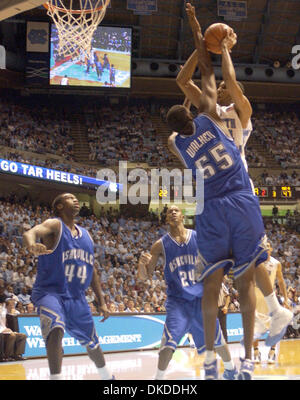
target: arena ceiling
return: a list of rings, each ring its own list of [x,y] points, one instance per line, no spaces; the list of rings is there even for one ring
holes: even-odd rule
[[[217,22],[225,22],[234,28],[238,37],[238,42],[232,52],[232,57],[235,63],[246,64],[260,64],[273,65],[274,61],[279,61],[281,66],[285,66],[293,56],[291,52],[294,45],[300,43],[300,0],[247,0],[247,17],[238,21],[225,21],[223,17],[218,17],[218,0],[193,0],[197,16],[202,27],[203,31],[211,24]],[[185,2],[181,0],[157,0],[157,11],[150,15],[136,15],[131,11],[127,9],[127,0],[111,0],[112,6],[107,11],[102,24],[125,25],[134,27],[133,38],[133,57],[137,59],[146,59],[167,60],[173,62],[180,62],[187,59],[194,48],[193,41],[185,10]],[[46,10],[42,7],[36,7],[27,11],[18,14],[5,21],[39,20],[44,21],[49,18],[46,14]],[[213,61],[218,62],[220,56],[215,56]],[[25,0],[12,0],[17,3]],[[27,0],[32,3],[38,0]]]

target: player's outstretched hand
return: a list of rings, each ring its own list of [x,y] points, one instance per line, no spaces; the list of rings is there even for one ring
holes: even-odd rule
[[[143,264],[145,266],[149,263],[152,257],[150,253],[148,252],[143,252],[140,257],[139,261],[139,265],[140,263]]]
[[[107,304],[102,304],[104,305],[99,306],[99,312],[103,317],[100,321],[100,322],[104,322],[110,315],[109,311],[106,305]]]
[[[222,48],[227,48],[231,53],[231,49],[237,42],[237,36],[232,28],[231,28],[227,30],[227,34],[224,39],[223,39],[221,44]]]
[[[28,251],[34,255],[36,256],[52,254],[53,250],[48,250],[46,246],[44,244],[40,243],[36,243],[33,245],[28,247]]]
[[[188,17],[190,26],[193,32],[201,32],[200,24],[199,23],[196,17],[195,12],[195,7],[190,4],[192,3],[187,3],[186,6],[186,10]]]
[[[139,280],[146,280],[148,277],[147,265],[148,265],[152,257],[150,253],[148,252],[142,252],[142,253],[139,259],[138,266],[138,273],[137,275]]]

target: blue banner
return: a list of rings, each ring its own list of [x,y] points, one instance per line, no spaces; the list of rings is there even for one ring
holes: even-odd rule
[[[40,179],[48,181],[78,186],[91,188],[92,186],[96,191],[99,186],[106,185],[110,191],[115,192],[122,190],[122,184],[117,183],[98,179],[85,176],[62,171],[27,164],[3,159],[0,159],[0,173],[6,173],[29,177],[29,178]]]
[[[158,348],[161,340],[165,319],[165,315],[157,315],[138,315],[110,316],[104,323],[100,322],[102,318],[98,316],[93,317],[97,334],[98,334],[101,347],[104,352],[117,351],[147,349]],[[45,343],[41,333],[39,317],[35,316],[30,317],[24,316],[18,317],[19,325],[19,331],[27,335],[26,347],[24,357],[33,357],[46,356],[46,352]],[[86,349],[75,339],[71,337],[65,332],[63,342],[64,354],[79,354],[86,353]]]
[[[161,341],[166,315],[155,314],[149,315],[137,314],[139,315],[126,315],[110,316],[104,323],[100,322],[102,318],[98,316],[93,317],[97,333],[99,337],[101,347],[104,352],[133,350],[150,349],[154,349],[159,347]],[[18,319],[20,332],[27,335],[26,347],[24,357],[42,357],[46,356],[46,352],[45,343],[41,334],[39,316],[19,316]],[[242,339],[243,335],[242,321],[240,313],[231,313],[227,315],[227,324],[228,342],[238,342]],[[65,333],[63,341],[64,354],[86,354],[86,349],[77,340]],[[180,346],[185,346],[190,345],[185,335],[180,342]]]

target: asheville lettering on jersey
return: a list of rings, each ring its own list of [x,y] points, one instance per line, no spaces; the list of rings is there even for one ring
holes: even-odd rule
[[[194,158],[196,154],[197,151],[203,146],[210,141],[216,138],[216,136],[209,131],[207,131],[205,132],[192,141],[186,151],[191,158]]]
[[[64,251],[62,254],[62,263],[63,263],[68,260],[79,260],[81,261],[89,264],[92,265],[94,264],[94,255],[82,249],[73,249],[75,248]]]
[[[196,256],[192,254],[187,254],[177,257],[175,257],[171,262],[170,260],[169,267],[171,272],[174,272],[176,268],[189,264],[190,265],[197,265],[201,264],[201,259],[199,255],[197,256]]]

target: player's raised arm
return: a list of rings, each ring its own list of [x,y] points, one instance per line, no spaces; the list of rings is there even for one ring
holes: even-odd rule
[[[44,239],[51,236],[58,236],[61,227],[59,219],[48,219],[41,224],[37,225],[23,234],[23,244],[28,250],[28,251],[37,256],[51,254],[53,249],[48,249],[44,244],[37,242],[40,239]]]
[[[198,109],[200,105],[201,89],[193,82],[192,77],[198,63],[198,53],[197,49],[196,49],[181,68],[176,78],[176,82],[177,84],[185,95],[192,103]]]
[[[192,104],[191,100],[187,97],[185,97],[185,99],[183,103],[184,106],[189,110],[190,110]]]
[[[247,128],[247,125],[252,114],[252,108],[249,101],[246,96],[244,96],[243,92],[236,79],[236,75],[235,71],[230,54],[229,49],[233,47],[236,42],[236,35],[232,29],[227,31],[227,36],[223,40],[221,44],[222,56],[222,73],[225,84],[228,91],[235,105],[236,111],[238,113],[243,129]]]
[[[145,281],[151,277],[156,267],[158,260],[159,256],[163,254],[163,252],[161,240],[157,240],[153,245],[150,251],[150,253],[148,252],[143,252],[140,257],[138,264],[138,279]]]
[[[187,3],[186,10],[191,28],[192,29],[196,48],[198,53],[198,63],[201,73],[201,78],[202,94],[200,98],[200,102],[199,109],[200,112],[206,112],[212,115],[214,118],[219,119],[219,118],[216,112],[217,95],[217,91],[215,77],[212,65],[210,56],[205,45],[205,41],[201,32],[201,28],[195,14],[195,8],[189,3]]]

